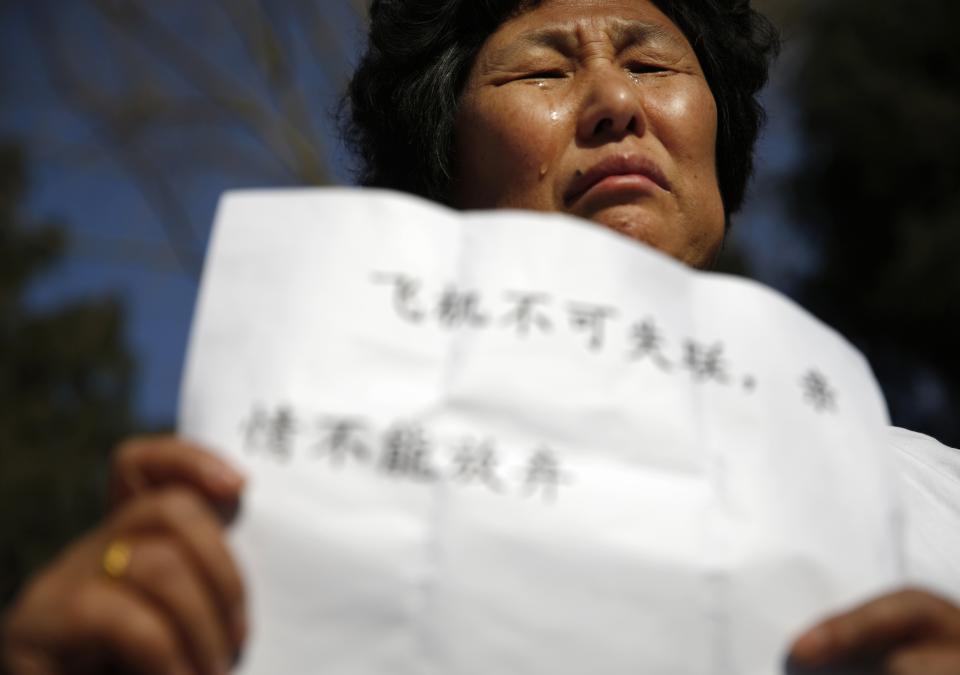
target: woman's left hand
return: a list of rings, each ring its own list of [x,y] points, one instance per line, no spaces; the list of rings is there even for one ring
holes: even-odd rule
[[[801,636],[792,646],[788,668],[789,673],[833,673],[901,675],[960,675],[960,608],[940,597],[924,591],[908,589],[881,597],[852,610],[827,619]]]

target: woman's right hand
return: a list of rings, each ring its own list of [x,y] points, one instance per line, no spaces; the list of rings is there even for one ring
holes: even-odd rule
[[[222,515],[235,509],[244,483],[241,476],[216,456],[174,437],[150,437],[127,442],[115,453],[111,491],[115,509],[101,525],[76,541],[28,583],[7,613],[0,635],[0,662],[14,675],[98,673],[111,668],[139,674],[226,674],[242,645],[246,631],[244,589],[240,574],[225,544]]]

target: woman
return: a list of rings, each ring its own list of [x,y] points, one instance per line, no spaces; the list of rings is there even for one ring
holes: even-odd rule
[[[573,213],[650,244],[694,267],[708,267],[720,248],[730,217],[742,202],[762,113],[754,97],[764,82],[776,40],[771,26],[742,0],[378,0],[371,9],[370,48],[351,85],[352,139],[365,163],[363,183],[409,191],[462,208],[522,208]],[[131,440],[117,452],[114,468],[115,511],[102,525],[75,543],[32,581],[11,609],[3,631],[2,654],[8,668],[16,674],[94,672],[116,665],[135,673],[224,673],[242,646],[246,624],[242,581],[223,542],[223,518],[242,494],[243,478],[213,455],[172,437]],[[960,673],[960,611],[949,602],[920,591],[902,591],[830,619],[798,639],[791,654],[795,667],[870,667],[895,673]]]

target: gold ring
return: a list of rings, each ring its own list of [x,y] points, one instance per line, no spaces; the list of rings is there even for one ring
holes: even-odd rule
[[[130,544],[122,539],[116,539],[110,543],[105,550],[101,560],[101,565],[105,573],[110,577],[114,579],[119,579],[123,577],[129,566],[132,554],[132,548]]]

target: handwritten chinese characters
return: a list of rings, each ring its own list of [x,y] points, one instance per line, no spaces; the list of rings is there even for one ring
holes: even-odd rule
[[[757,376],[749,373],[737,374],[728,359],[723,341],[706,342],[692,338],[672,339],[651,316],[630,320],[617,308],[608,305],[575,301],[560,301],[546,292],[511,289],[504,290],[496,302],[486,302],[479,292],[446,283],[439,292],[429,293],[421,280],[409,274],[379,271],[372,276],[372,283],[389,288],[393,311],[398,318],[407,323],[425,325],[432,321],[444,329],[505,330],[524,340],[536,336],[552,336],[564,329],[582,337],[586,350],[596,353],[612,348],[610,336],[618,326],[626,325],[625,363],[647,364],[665,373],[685,372],[693,384],[735,387],[747,396],[760,388]],[[797,379],[798,399],[816,413],[838,413],[838,395],[826,375],[816,368],[810,368]]]
[[[825,376],[814,368],[804,374],[801,381],[805,401],[819,412],[834,412],[837,407],[837,395]]]
[[[397,422],[380,431],[363,418],[325,415],[305,416],[289,406],[268,407],[256,404],[240,424],[241,440],[245,454],[287,463],[295,457],[324,462],[332,468],[365,468],[388,478],[421,483],[444,481],[460,486],[474,486],[498,495],[514,495],[526,498],[539,497],[548,502],[557,499],[562,487],[573,482],[572,476],[553,449],[542,444],[520,454],[524,459],[518,463],[506,463],[495,438],[468,436],[441,438],[433,435],[420,423]]]

